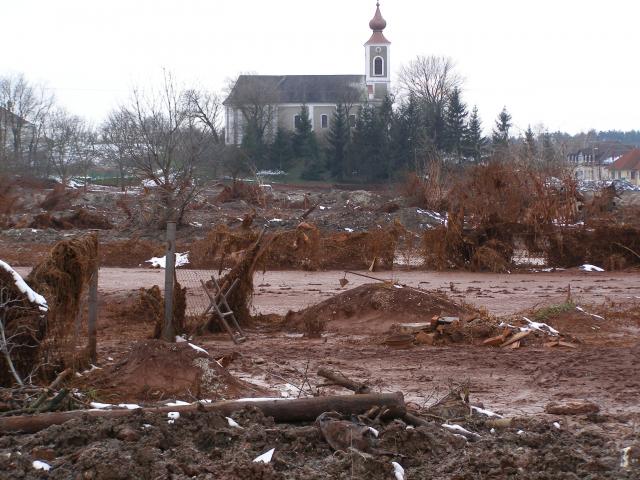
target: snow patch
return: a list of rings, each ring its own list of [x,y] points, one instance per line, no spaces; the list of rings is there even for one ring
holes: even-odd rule
[[[150,259],[145,261],[145,263],[150,263],[152,267],[157,268],[162,268],[162,269],[166,268],[166,256],[162,257],[153,257]],[[175,267],[183,266],[189,263],[189,259],[188,258],[189,252],[182,253],[175,253]]]
[[[41,295],[37,293],[29,287],[22,277],[9,265],[0,259],[0,267],[13,277],[13,280],[16,287],[22,293],[26,295],[30,303],[38,305],[40,311],[48,311],[48,305],[46,299]]]
[[[605,270],[600,267],[594,265],[588,264],[584,264],[579,267],[580,271],[593,272],[604,272]]]
[[[188,343],[189,346],[195,350],[206,354],[209,355],[209,354],[206,350],[201,347],[198,346],[191,343]]]
[[[252,461],[258,463],[262,462],[266,464],[270,462],[272,458],[275,448],[272,448],[272,449],[257,457]]]
[[[39,470],[48,471],[52,468],[51,467],[48,463],[42,461],[36,460],[37,461],[33,461],[32,465],[34,469]]]
[[[405,472],[403,467],[398,463],[394,461],[391,463],[393,467],[394,471],[394,475],[396,480],[405,480]]]
[[[243,427],[240,426],[236,421],[229,417],[225,417],[227,420],[228,424],[230,427],[242,429]]]

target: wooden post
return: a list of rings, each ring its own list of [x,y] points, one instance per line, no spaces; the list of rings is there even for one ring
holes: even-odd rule
[[[97,328],[98,306],[98,279],[99,265],[97,260],[94,271],[90,281],[88,297],[88,330],[89,354],[90,362],[95,365],[97,362]]]
[[[162,337],[165,341],[174,342],[175,338],[173,330],[173,301],[174,283],[175,259],[176,221],[169,221],[167,224],[167,246],[165,260],[165,283],[164,294],[165,298],[164,315],[164,324],[162,333]]]

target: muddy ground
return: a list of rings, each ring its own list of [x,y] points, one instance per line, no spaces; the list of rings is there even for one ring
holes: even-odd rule
[[[81,399],[108,403],[133,402],[143,406],[176,401],[262,396],[289,397],[352,393],[315,375],[324,366],[368,384],[374,392],[403,392],[409,406],[422,413],[453,388],[466,384],[472,404],[513,419],[509,426],[493,427],[477,414],[457,422],[481,436],[466,440],[442,427],[443,418],[430,418],[429,425],[413,428],[396,419],[372,423],[381,435],[372,452],[334,452],[315,424],[277,425],[251,409],[231,415],[243,429],[232,427],[225,418],[213,413],[185,414],[171,423],[163,416],[133,411],[130,417],[113,420],[83,418],[30,435],[0,436],[0,478],[113,479],[199,478],[208,479],[394,479],[392,460],[403,466],[409,479],[640,479],[640,275],[637,271],[589,273],[576,270],[503,274],[393,270],[373,273],[375,277],[447,295],[453,302],[466,303],[508,322],[525,315],[547,323],[572,339],[572,347],[543,347],[540,341],[513,350],[464,344],[394,348],[382,343],[391,324],[422,320],[419,310],[382,311],[350,324],[346,316],[315,340],[269,316],[249,328],[247,342],[235,346],[226,335],[207,333],[188,338],[207,352],[196,354],[182,343],[180,357],[156,349],[148,340],[156,326],[149,319],[129,315],[141,287],[163,286],[163,271],[146,268],[101,268],[99,286],[98,365],[69,382]],[[237,225],[248,211],[256,207],[259,221],[280,228],[294,228],[310,203],[319,205],[309,218],[324,231],[364,230],[398,221],[416,230],[442,221],[415,207],[384,208],[394,200],[395,192],[334,191],[330,189],[286,191],[276,189],[277,206],[258,207],[239,200],[219,206],[212,203],[219,186],[199,197],[198,208],[189,213],[190,226],[181,231],[182,238],[199,238],[215,223]],[[254,275],[253,314],[283,314],[329,300],[320,311],[328,313],[331,297],[374,280],[336,270],[319,272],[271,271]],[[41,199],[34,197],[13,227],[0,233],[0,257],[19,267],[22,275],[58,240],[81,232],[28,227]],[[69,211],[81,206],[106,216],[122,210],[117,190],[97,188],[73,197]],[[208,304],[198,282],[215,272],[179,270],[178,279],[187,289],[187,314],[198,315]],[[599,405],[599,413],[572,415],[548,414],[544,408],[551,402],[586,401]],[[203,389],[192,364],[205,358],[230,388]],[[100,232],[105,243],[127,240],[133,235],[120,212],[114,219],[117,228]],[[274,447],[276,452],[268,465],[251,460]],[[141,238],[161,244],[163,233],[157,230]],[[49,463],[51,471],[36,470],[32,462],[37,460]],[[223,371],[209,362],[217,359],[228,368]],[[133,254],[123,246],[121,260]],[[148,385],[151,373],[157,386]]]

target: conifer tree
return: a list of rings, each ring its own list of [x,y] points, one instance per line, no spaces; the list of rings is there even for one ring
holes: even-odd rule
[[[445,115],[445,149],[449,152],[453,153],[458,156],[461,156],[464,137],[466,129],[466,119],[468,115],[467,107],[461,100],[459,87],[455,87],[452,91],[449,97]]]
[[[327,151],[327,168],[331,176],[342,181],[345,173],[347,151],[350,139],[350,128],[346,110],[343,104],[338,104],[335,112],[332,117],[329,131],[327,135],[327,140],[328,144]]]
[[[296,122],[293,140],[293,146],[294,154],[304,166],[302,177],[308,180],[317,180],[322,178],[324,167],[320,160],[320,156],[319,147],[314,133],[312,130],[312,125],[307,105],[303,105],[301,108],[298,121]]]
[[[504,106],[495,123],[495,127],[492,133],[492,141],[495,147],[499,148],[503,147],[507,147],[509,144],[509,131],[512,125],[511,121],[512,117]]]
[[[525,132],[524,145],[524,152],[525,156],[529,161],[533,161],[537,155],[537,148],[535,136],[532,130],[530,124]]]
[[[273,143],[270,148],[270,167],[285,171],[291,167],[294,156],[292,134],[288,131],[284,129],[278,129]]]
[[[482,134],[482,127],[478,112],[477,106],[474,106],[472,111],[466,128],[464,140],[464,148],[465,154],[473,158],[477,162],[481,160],[482,156],[482,152],[487,142],[486,138]]]

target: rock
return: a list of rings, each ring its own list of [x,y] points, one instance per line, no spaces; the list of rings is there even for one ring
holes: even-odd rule
[[[587,400],[572,400],[564,402],[550,402],[545,407],[545,412],[550,414],[559,415],[578,415],[596,413],[600,412],[600,407],[596,404]]]
[[[129,426],[125,426],[117,432],[116,436],[119,440],[123,441],[132,442],[139,440],[140,436],[138,432]]]
[[[44,447],[36,447],[32,450],[31,455],[32,457],[39,460],[50,461],[54,460],[57,457],[53,449]]]

